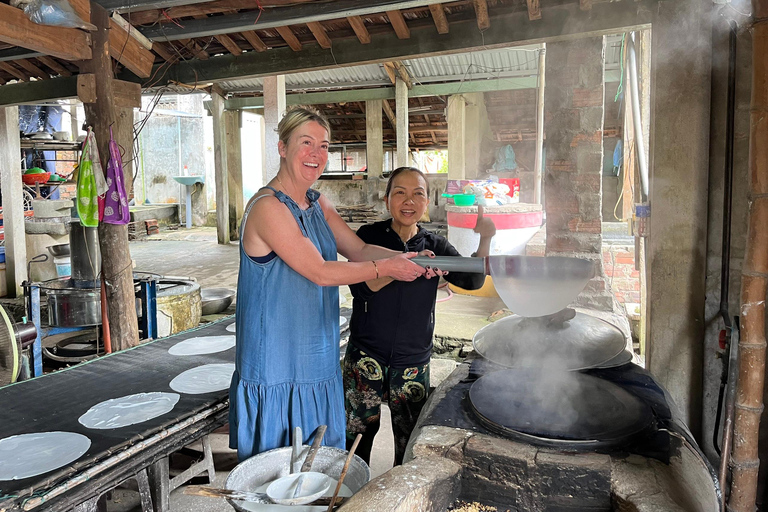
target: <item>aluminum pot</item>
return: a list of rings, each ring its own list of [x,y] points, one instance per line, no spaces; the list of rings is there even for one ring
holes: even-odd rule
[[[101,325],[101,294],[99,288],[73,288],[71,280],[59,281],[55,280],[44,283],[40,288],[46,292],[48,307],[48,322],[50,326],[67,327],[75,327]]]
[[[231,471],[225,483],[226,489],[253,491],[267,483],[290,474],[289,468],[291,459],[292,447],[282,447],[258,454],[242,462]],[[323,473],[338,480],[348,452],[334,447],[321,446],[313,462],[311,470]],[[350,464],[343,482],[354,493],[360,490],[370,479],[370,470],[367,464],[356,454]],[[257,509],[258,505],[236,500],[227,500],[237,512],[248,512]],[[309,446],[304,445],[298,459],[303,461],[309,450]],[[335,488],[335,483],[331,488],[331,493]],[[242,506],[247,503],[246,507]]]
[[[209,315],[221,313],[227,309],[231,304],[235,294],[234,290],[227,288],[201,288],[202,310],[202,315]]]

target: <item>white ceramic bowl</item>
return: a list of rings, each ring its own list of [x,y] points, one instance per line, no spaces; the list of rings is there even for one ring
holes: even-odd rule
[[[317,472],[304,472],[293,474],[279,478],[271,483],[266,490],[267,496],[275,503],[283,505],[301,505],[309,503],[321,497],[330,488],[330,479],[327,475]]]

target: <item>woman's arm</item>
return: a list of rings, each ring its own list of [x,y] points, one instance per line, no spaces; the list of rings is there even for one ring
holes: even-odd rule
[[[402,253],[381,249],[386,255],[395,256],[384,259],[375,259],[382,256],[374,256],[363,261],[351,262],[325,261],[320,253],[311,241],[303,235],[296,221],[289,211],[279,200],[272,196],[263,198],[254,205],[245,225],[243,244],[247,254],[257,256],[273,251],[294,270],[314,283],[323,286],[351,284],[384,276],[410,282],[427,271],[409,260],[417,253]]]

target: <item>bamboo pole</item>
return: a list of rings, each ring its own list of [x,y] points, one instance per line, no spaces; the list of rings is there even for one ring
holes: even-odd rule
[[[750,181],[749,223],[746,254],[742,273],[740,354],[739,373],[733,443],[732,468],[733,480],[727,508],[733,512],[755,512],[759,464],[758,445],[759,422],[763,408],[763,393],[765,374],[766,342],[765,331],[765,302],[768,289],[768,232],[765,227],[768,223],[768,147],[765,143],[768,138],[768,61],[764,58],[768,51],[768,0],[753,0],[753,74],[750,119],[750,147],[749,151]]]

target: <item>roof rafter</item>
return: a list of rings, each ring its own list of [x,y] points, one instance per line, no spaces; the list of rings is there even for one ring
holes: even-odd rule
[[[30,61],[26,59],[21,59],[15,62],[16,64],[25,70],[29,72],[33,76],[41,78],[46,80],[50,78],[49,74]]]
[[[327,34],[325,29],[320,22],[307,22],[308,27],[314,36],[321,48],[327,49],[331,48],[332,44],[330,39]]]
[[[410,39],[410,31],[404,18],[402,14],[398,9],[393,11],[386,11],[386,13],[392,26],[394,29],[396,34],[399,39]]]
[[[528,17],[529,21],[541,19],[542,15],[541,14],[541,10],[539,0],[526,0],[527,4]]]
[[[290,27],[286,26],[281,27],[276,27],[276,30],[292,50],[299,53],[302,49],[302,45]]]
[[[442,5],[438,4],[430,4],[429,8],[438,33],[441,34],[445,34],[449,32],[449,23],[447,19]]]
[[[0,41],[26,48],[66,60],[86,60],[91,58],[90,34],[80,29],[57,27],[37,24],[29,20],[22,10],[0,2]],[[61,43],[66,40],[66,44]]]
[[[53,58],[46,56],[38,56],[37,59],[39,61],[44,65],[51,69],[55,72],[62,76],[67,77],[72,75],[72,73],[62,65]]]
[[[263,52],[268,49],[268,47],[261,38],[257,35],[255,31],[247,31],[240,33],[252,47],[258,52]]]
[[[474,9],[476,14],[477,21],[477,25],[480,30],[484,30],[490,27],[490,21],[488,12],[488,8],[486,0],[473,0]]]
[[[360,16],[348,16],[347,19],[351,27],[352,28],[361,44],[366,44],[370,43],[371,39],[370,35],[368,31],[365,26],[364,22]]]

